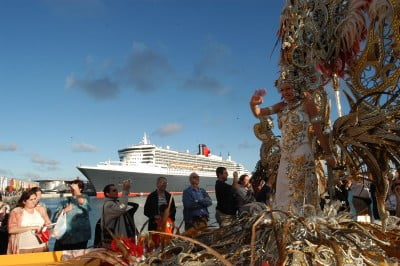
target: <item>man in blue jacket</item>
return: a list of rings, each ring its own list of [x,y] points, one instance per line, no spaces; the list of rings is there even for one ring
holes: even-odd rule
[[[183,195],[182,199],[184,208],[183,212],[184,216],[185,226],[185,230],[192,228],[196,222],[203,221],[208,221],[209,217],[209,213],[207,208],[212,205],[212,201],[208,194],[204,189],[199,187],[200,177],[194,172],[189,175],[189,181],[191,185],[183,191]]]

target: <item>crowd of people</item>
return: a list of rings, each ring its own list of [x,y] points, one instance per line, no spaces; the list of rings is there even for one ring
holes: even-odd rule
[[[78,179],[70,182],[71,196],[62,200],[50,220],[50,213],[45,204],[41,201],[41,189],[36,187],[22,193],[16,207],[11,210],[10,206],[0,198],[0,254],[17,254],[49,251],[48,242],[49,235],[44,233],[56,225],[60,216],[66,215],[66,227],[62,235],[55,240],[54,250],[66,250],[85,249],[91,236],[91,226],[89,220],[90,205],[86,195],[82,193],[83,189],[83,182]],[[215,194],[217,202],[215,216],[219,226],[229,226],[232,219],[245,213],[253,214],[265,209],[270,202],[272,188],[266,183],[257,188],[253,188],[251,177],[245,173],[239,177],[237,173],[233,172],[232,184],[227,183],[229,173],[225,167],[217,167],[216,172]],[[134,217],[139,205],[128,200],[131,184],[129,180],[122,183],[122,192],[120,198],[118,188],[113,184],[106,185],[103,191],[105,197],[100,218],[96,225],[94,244],[97,247],[109,247],[112,240],[112,235],[134,239],[139,234],[134,221]],[[164,177],[159,177],[156,182],[156,189],[147,196],[144,208],[144,215],[148,217],[148,232],[159,231],[170,233],[178,232],[175,224],[176,208],[174,198],[167,190],[168,180]],[[184,231],[196,230],[207,227],[210,213],[208,209],[212,206],[213,202],[206,190],[201,187],[200,176],[194,172],[189,175],[189,186],[184,190],[182,195],[184,226]],[[350,181],[344,181],[338,189],[338,197],[348,206],[350,213],[353,217],[357,215],[352,199],[360,196]],[[400,190],[400,183],[397,176],[391,183],[391,192],[388,197],[387,208],[392,215],[397,215],[398,209],[396,193]],[[158,234],[151,234],[151,247],[159,246],[167,238],[163,238]]]
[[[71,196],[61,200],[53,214],[41,200],[42,191],[39,187],[35,187],[22,193],[15,208],[11,209],[9,205],[3,201],[0,194],[0,254],[17,254],[49,251],[48,242],[51,230],[60,222],[61,217],[65,216],[64,229],[61,235],[56,236],[54,251],[84,249],[88,247],[88,242],[91,238],[91,228],[89,216],[91,209],[87,196],[82,193],[84,186],[82,180],[77,179],[69,183]],[[94,247],[109,247],[112,240],[112,235],[134,239],[139,234],[135,225],[134,216],[139,204],[127,201],[132,183],[128,180],[123,182],[121,195],[115,184],[107,184],[103,190],[105,197],[100,217],[96,225],[94,240]],[[255,195],[250,183],[249,175],[243,175],[239,178],[236,172],[233,173],[233,184],[227,184],[228,173],[226,168],[219,166],[216,170],[216,181],[215,188],[217,201],[216,212],[216,220],[220,226],[226,226],[237,214],[247,210],[254,203],[257,210],[262,205],[257,205]],[[176,208],[174,198],[167,190],[168,180],[164,177],[159,177],[156,182],[156,189],[147,196],[144,206],[144,215],[148,217],[148,232],[159,231],[173,233],[178,230],[175,224]],[[210,213],[208,209],[213,203],[211,198],[205,189],[201,187],[200,176],[194,172],[188,177],[189,185],[182,194],[184,231],[196,230],[208,226],[209,217]],[[151,234],[151,242],[153,247],[160,245],[163,238],[156,234]]]
[[[335,194],[337,199],[343,202],[343,209],[349,211],[352,218],[356,221],[358,213],[368,214],[372,222],[376,220],[380,220],[380,217],[377,206],[375,187],[372,182],[368,181],[353,183],[351,179],[345,178],[341,182],[339,186],[336,186],[336,190]],[[390,215],[400,217],[400,179],[396,170],[388,173],[389,188],[386,200],[385,202],[386,208]]]

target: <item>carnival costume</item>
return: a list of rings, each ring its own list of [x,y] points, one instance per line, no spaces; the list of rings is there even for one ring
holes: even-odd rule
[[[317,161],[326,160],[332,161],[334,157],[337,165],[326,168],[327,188],[330,198],[334,198],[334,187],[342,176],[351,177],[355,181],[364,176],[371,176],[377,191],[377,203],[380,216],[384,227],[388,222],[389,215],[384,206],[390,182],[386,177],[391,168],[398,168],[400,161],[399,147],[400,143],[399,132],[400,109],[399,105],[400,81],[400,5],[398,0],[353,0],[341,1],[318,0],[314,1],[298,0],[287,0],[281,15],[278,37],[282,44],[279,63],[280,71],[278,83],[291,82],[298,93],[307,92],[318,108],[318,121],[325,135],[329,134],[329,149],[316,145],[312,155]],[[309,190],[306,184],[300,188],[296,178],[292,178],[290,170],[303,172],[308,170],[299,168],[292,157],[303,145],[286,151],[283,139],[281,164],[287,162],[289,167],[280,164],[277,180],[276,199],[280,205],[291,195],[295,198],[301,197],[296,192],[305,189],[309,194],[317,191],[316,186]],[[260,117],[260,124],[254,128],[257,137],[264,142],[260,154],[260,160],[256,167],[256,177],[274,180],[277,164],[275,158],[279,157],[274,138],[269,129],[262,131],[265,123]],[[326,92],[331,81],[334,92],[338,118],[331,121],[330,106]],[[347,87],[345,94],[350,107],[349,114],[342,114],[340,87]],[[282,135],[297,144],[298,138],[297,133],[304,134],[293,129],[295,134],[291,136],[285,134],[286,129],[282,127]],[[288,185],[295,186],[295,190],[286,192],[281,187],[285,177]],[[261,133],[269,135],[260,139]],[[290,123],[284,127],[296,127]],[[321,169],[316,168],[318,177]],[[304,204],[310,200],[304,197]]]
[[[317,187],[318,183],[316,179],[314,158],[311,147],[311,142],[309,138],[309,130],[311,123],[308,115],[305,111],[303,101],[298,101],[292,104],[287,104],[278,115],[279,127],[282,133],[282,137],[280,143],[281,155],[276,186],[275,205],[278,209],[287,210],[292,206],[295,213],[302,214],[302,209],[304,204],[310,204],[317,208],[319,205],[319,197]]]

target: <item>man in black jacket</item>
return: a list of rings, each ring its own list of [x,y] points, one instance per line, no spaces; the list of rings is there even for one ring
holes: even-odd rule
[[[216,219],[220,226],[224,226],[229,225],[230,221],[233,219],[236,214],[237,210],[236,195],[236,191],[238,188],[238,176],[237,172],[234,172],[233,175],[234,176],[232,185],[226,184],[226,182],[228,175],[227,169],[224,167],[218,167],[216,170],[217,180],[215,186],[216,196],[217,200],[216,213]]]
[[[168,183],[166,177],[159,177],[157,180],[157,189],[150,194],[148,196],[145,203],[144,208],[144,213],[149,219],[148,226],[148,230],[151,231],[157,230],[157,225],[156,221],[160,214],[160,206],[164,205],[168,206],[171,199],[171,194],[165,190]],[[174,222],[175,220],[176,209],[174,199],[172,197],[172,201],[170,207],[169,216]]]

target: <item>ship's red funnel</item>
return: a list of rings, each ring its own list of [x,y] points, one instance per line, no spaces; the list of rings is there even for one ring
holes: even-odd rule
[[[211,152],[205,144],[199,144],[199,155],[201,155],[208,156]]]
[[[207,146],[205,145],[201,148],[203,148],[203,155],[207,156],[211,153]]]

